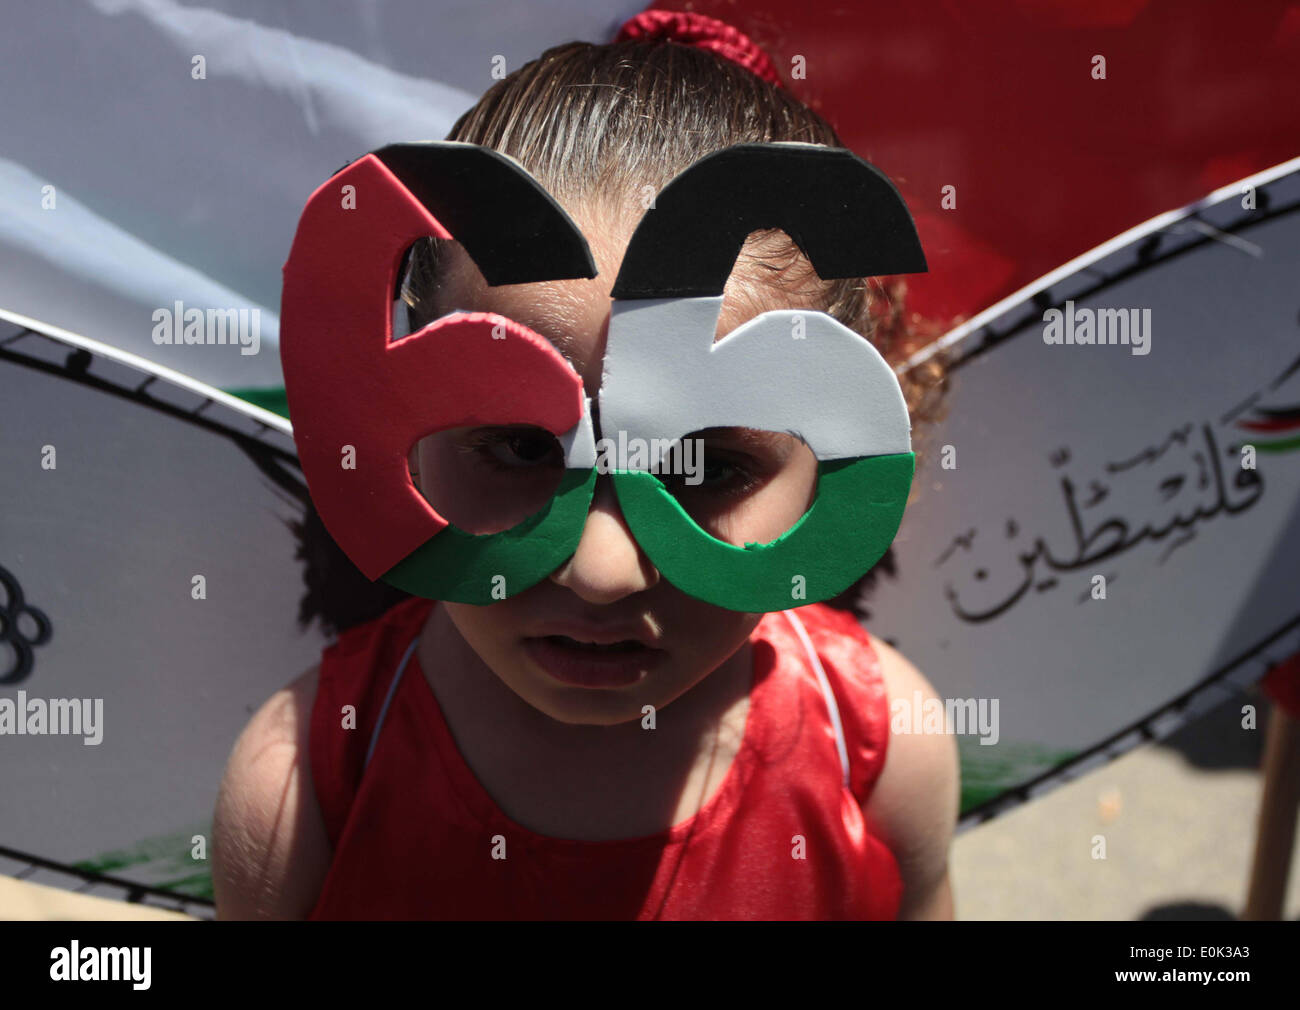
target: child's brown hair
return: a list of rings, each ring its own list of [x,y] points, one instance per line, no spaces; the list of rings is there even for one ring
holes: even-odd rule
[[[455,124],[446,139],[489,147],[517,159],[561,204],[601,205],[656,191],[694,162],[720,148],[747,142],[799,141],[843,148],[837,133],[823,118],[787,90],[708,50],[662,40],[595,44],[575,42],[555,47],[493,85]],[[797,290],[824,311],[871,342],[894,367],[938,335],[938,327],[905,315],[902,278],[819,280],[790,239],[779,231],[754,233],[746,243],[742,260],[758,281]],[[307,591],[300,604],[299,622],[319,619],[328,631],[339,631],[378,616],[406,595],[381,582],[371,583],[341,554],[311,507],[296,528]],[[438,239],[419,241],[409,253],[402,294],[414,331],[447,310],[438,304]],[[937,356],[899,377],[914,427],[937,420],[946,383],[942,359]],[[831,603],[864,613],[861,598],[874,579],[875,569]],[[876,568],[892,572],[892,555],[887,554]]]

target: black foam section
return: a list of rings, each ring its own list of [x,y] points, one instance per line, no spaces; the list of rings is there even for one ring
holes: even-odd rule
[[[676,176],[659,194],[634,231],[611,294],[616,299],[720,296],[746,237],[757,229],[782,228],[807,256],[821,279],[926,272],[927,266],[910,211],[887,175],[846,149],[794,143],[758,143],[732,146],[703,158]]]
[[[584,236],[566,212],[542,186],[514,160],[486,147],[456,142],[435,141],[389,145],[372,152],[461,244],[491,286],[596,276],[597,269]]]

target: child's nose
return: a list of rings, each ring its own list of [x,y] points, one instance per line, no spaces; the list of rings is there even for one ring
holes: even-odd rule
[[[621,512],[611,478],[602,474],[597,480],[592,502],[579,544],[570,559],[550,576],[551,581],[569,589],[589,603],[608,604],[656,585],[661,576],[637,544]]]

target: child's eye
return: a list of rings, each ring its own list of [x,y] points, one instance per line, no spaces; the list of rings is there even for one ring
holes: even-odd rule
[[[475,453],[495,468],[509,470],[538,468],[546,466],[563,466],[563,457],[561,447],[553,435],[543,429],[528,427],[479,428],[469,434],[462,446],[463,450]]]
[[[672,473],[661,474],[660,478],[673,496],[688,495],[693,492],[707,492],[714,495],[739,496],[746,494],[761,483],[752,460],[742,455],[718,450],[706,446],[703,452],[703,459],[695,475]]]

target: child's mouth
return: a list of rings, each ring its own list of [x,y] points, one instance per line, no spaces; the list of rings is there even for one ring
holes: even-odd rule
[[[600,653],[617,652],[625,652],[645,649],[646,647],[634,640],[628,639],[613,643],[605,644],[581,641],[562,635],[546,636],[544,640],[568,648],[575,648],[580,650]]]
[[[563,635],[551,635],[524,639],[525,651],[542,670],[550,676],[568,685],[595,688],[613,688],[627,686],[639,682],[665,654],[662,650],[652,648],[632,639],[606,643],[585,642]]]

